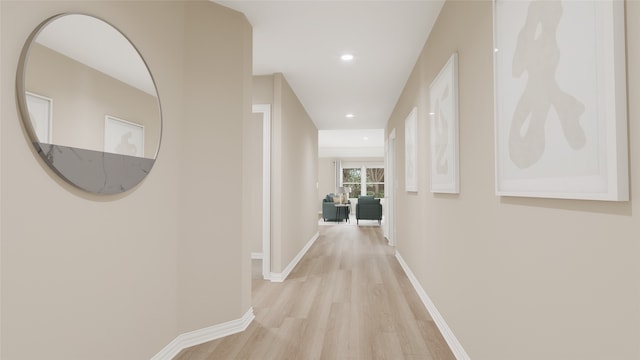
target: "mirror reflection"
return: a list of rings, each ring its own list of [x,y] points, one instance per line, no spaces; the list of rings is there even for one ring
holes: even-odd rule
[[[154,82],[144,61],[136,49],[122,33],[101,19],[81,14],[62,14],[45,21],[32,35],[25,47],[21,61],[22,71],[18,73],[18,94],[25,124],[34,144],[47,163],[66,180],[83,189],[98,193],[118,193],[136,185],[151,169],[153,162],[132,160],[136,158],[152,160],[156,158],[161,138],[161,117],[159,101]],[[102,179],[86,172],[101,171],[120,161],[126,163],[124,168],[115,168]],[[69,159],[57,154],[66,152],[81,156],[85,161],[73,165]],[[104,161],[111,161],[110,166],[89,166],[86,162],[95,162],[97,158],[104,158],[103,154],[111,154]],[[91,179],[91,184],[78,184],[79,179]],[[122,159],[111,155],[124,155]]]
[[[30,117],[39,142],[142,157],[155,158],[160,136],[160,118],[157,95],[153,81],[144,63],[136,50],[122,34],[110,25],[96,18],[84,15],[70,14],[51,21],[34,39],[30,47],[25,76],[25,88]]]

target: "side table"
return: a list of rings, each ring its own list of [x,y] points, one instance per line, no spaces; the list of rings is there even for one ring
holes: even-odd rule
[[[337,219],[339,219],[342,211],[344,211],[344,216],[345,222],[349,222],[349,212],[350,204],[346,203],[348,204],[334,204],[337,209],[336,216],[337,214]]]

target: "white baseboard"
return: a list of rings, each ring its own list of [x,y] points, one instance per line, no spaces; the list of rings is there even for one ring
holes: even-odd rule
[[[251,259],[254,260],[262,260],[264,256],[262,252],[252,252],[251,255]]]
[[[406,274],[435,323],[457,360],[470,360],[470,358],[447,324],[444,319],[419,282],[397,250],[396,251],[395,256]]]
[[[271,272],[270,278],[269,280],[273,282],[282,282],[288,277],[291,272],[306,253],[313,244],[319,237],[319,232],[316,232],[303,248],[289,264],[282,273],[277,273]]]
[[[171,360],[183,350],[190,347],[243,331],[248,327],[255,317],[251,307],[241,318],[216,325],[182,334],[177,337],[150,360]]]

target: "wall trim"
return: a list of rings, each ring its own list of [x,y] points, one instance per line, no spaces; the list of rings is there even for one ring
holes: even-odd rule
[[[445,321],[442,315],[440,314],[435,305],[431,300],[411,270],[398,251],[396,249],[395,256],[400,264],[427,310],[433,319],[435,323],[457,360],[470,360],[470,358]]]
[[[263,253],[261,252],[252,252],[251,255],[251,259],[255,260],[259,260],[263,259]]]
[[[289,264],[282,273],[277,273],[271,272],[269,280],[273,282],[283,282],[288,277],[291,272],[306,253],[313,244],[319,237],[319,232],[316,232],[313,236]]]
[[[241,318],[201,329],[181,334],[154,356],[150,360],[171,360],[183,350],[190,347],[230,335],[244,331],[251,323],[255,316],[251,307]]]

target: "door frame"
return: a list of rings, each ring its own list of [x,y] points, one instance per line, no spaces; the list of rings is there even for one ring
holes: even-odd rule
[[[385,160],[386,169],[385,170],[385,177],[387,181],[385,185],[385,193],[389,195],[386,202],[387,214],[385,232],[388,242],[390,246],[396,246],[396,208],[397,182],[396,155],[397,151],[396,140],[396,129],[394,128],[390,133],[386,143]]]
[[[261,113],[263,121],[262,142],[262,233],[262,275],[265,280],[271,280],[271,187],[271,104],[253,104],[252,109],[253,113]]]

